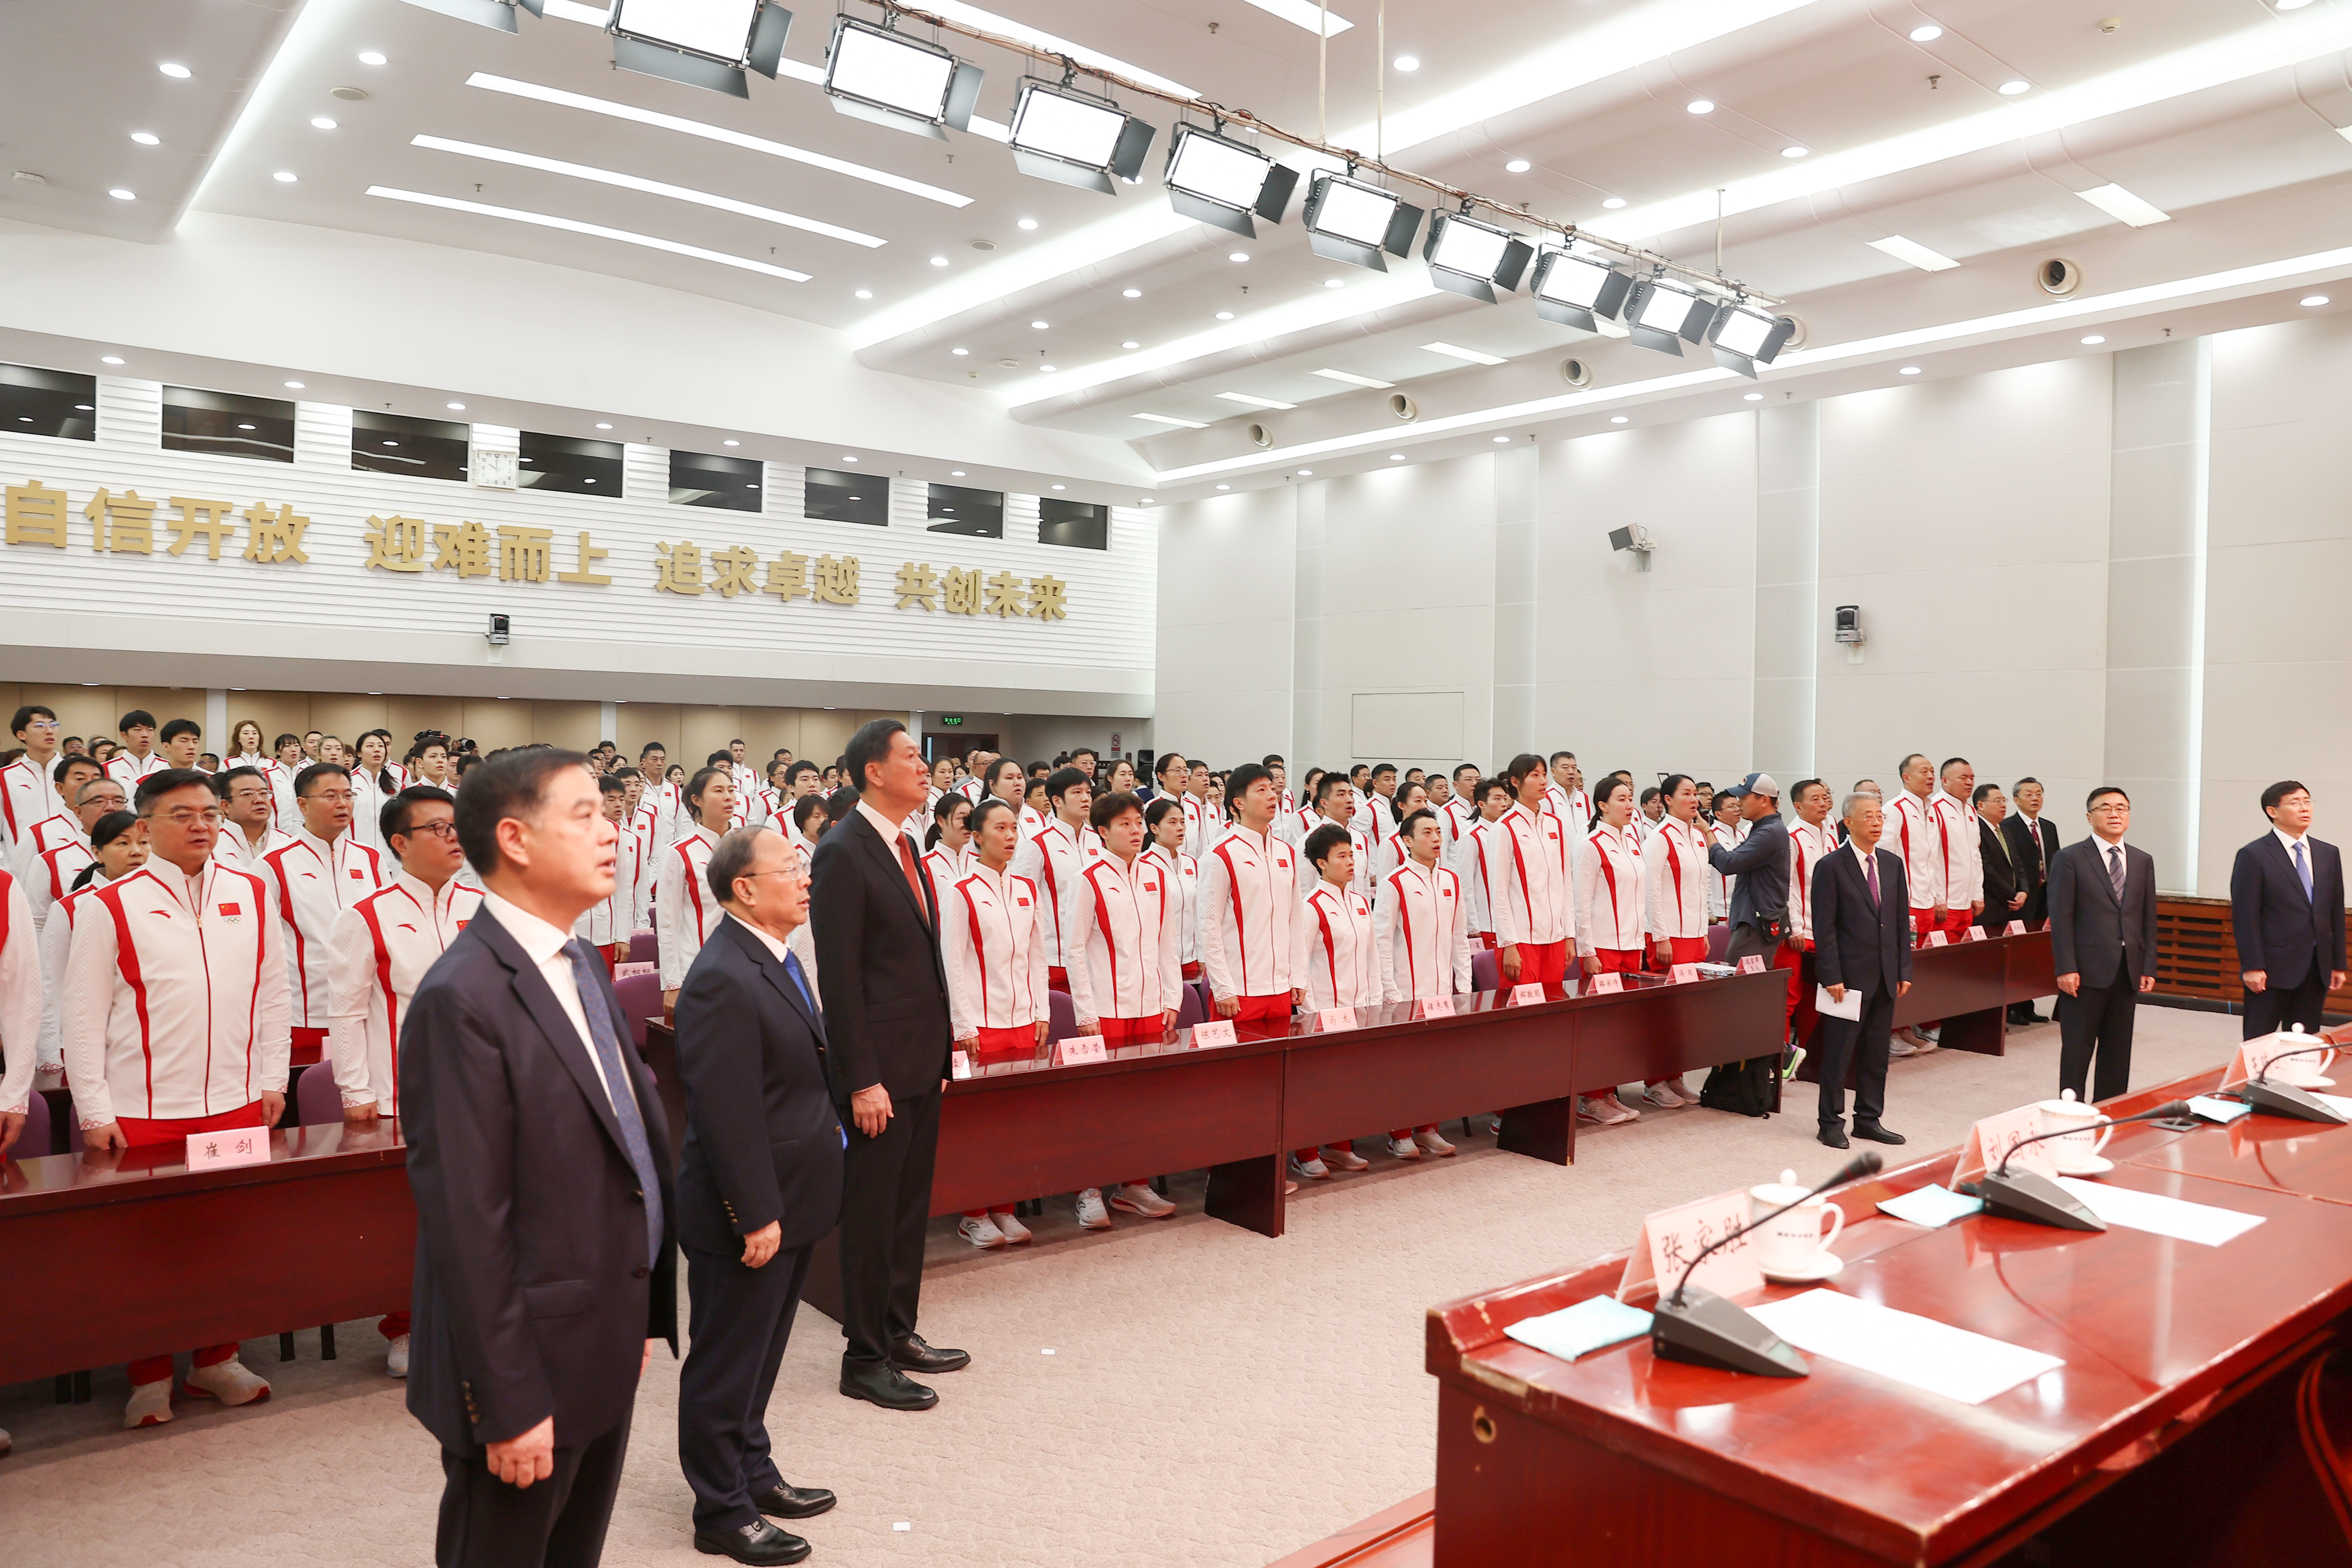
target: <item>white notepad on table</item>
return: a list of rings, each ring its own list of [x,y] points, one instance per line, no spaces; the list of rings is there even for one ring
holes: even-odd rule
[[[1750,1308],[1750,1314],[1797,1349],[1966,1404],[1979,1405],[2064,1364],[2063,1359],[1981,1335],[1930,1319],[1868,1302],[1832,1289],[1818,1289]]]
[[[2222,1245],[2263,1222],[2263,1216],[2092,1181],[2059,1175],[2055,1181],[2107,1224],[2210,1247]]]

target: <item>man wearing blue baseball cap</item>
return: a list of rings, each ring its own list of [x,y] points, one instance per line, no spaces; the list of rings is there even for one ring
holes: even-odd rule
[[[1727,878],[1735,877],[1728,915],[1731,929],[1725,959],[1733,963],[1749,954],[1760,955],[1767,969],[1773,966],[1779,944],[1789,931],[1788,902],[1790,854],[1788,832],[1779,812],[1780,788],[1769,775],[1757,771],[1718,794],[1739,799],[1741,819],[1750,826],[1748,837],[1735,846],[1715,845],[1708,851],[1709,865]]]

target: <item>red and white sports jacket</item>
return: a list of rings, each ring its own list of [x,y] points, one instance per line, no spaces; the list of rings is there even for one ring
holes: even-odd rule
[[[55,905],[68,894],[81,869],[96,862],[86,838],[78,835],[39,856],[29,874],[20,879],[37,927],[44,926]]]
[[[687,829],[660,853],[653,912],[657,937],[660,985],[666,991],[679,989],[699,950],[725,912],[708,884],[707,868],[719,839],[709,828],[697,825]]]
[[[299,817],[292,805],[291,783],[293,775],[271,755],[247,754],[225,759],[222,765],[223,772],[238,767],[252,767],[260,772],[270,789],[272,801],[272,828],[278,830],[288,830],[299,826]],[[224,833],[231,830],[225,826]]]
[[[1298,930],[1297,964],[1308,1010],[1370,1005],[1383,1000],[1384,986],[1370,905],[1350,886],[1343,889],[1318,879],[1313,890],[1304,899]]]
[[[1018,1028],[1050,1019],[1045,957],[1049,936],[1042,896],[1033,880],[1008,870],[1001,874],[975,859],[971,873],[956,883],[940,906],[941,954],[948,979],[952,1030],[957,1040],[970,1040],[982,1028]]]
[[[1879,845],[1900,855],[1906,864],[1909,908],[1923,911],[1941,901],[1946,881],[1946,871],[1939,847],[1945,835],[1939,836],[1931,805],[1906,789],[1897,791],[1885,805],[1885,826]]]
[[[1046,953],[1049,967],[1067,968],[1079,930],[1085,894],[1079,880],[1100,849],[1088,842],[1090,830],[1055,820],[1020,844],[1011,864],[1011,871],[1033,883],[1045,900],[1047,942]]]
[[[1200,962],[1198,861],[1180,849],[1171,851],[1155,844],[1147,847],[1139,858],[1157,861],[1166,877],[1162,889],[1169,905],[1163,919],[1178,923],[1180,937],[1180,963],[1189,965]]]
[[[263,879],[209,861],[192,878],[169,862],[153,861],[100,889],[76,913],[65,983],[62,1051],[79,1120],[86,1130],[126,1117],[169,1120],[215,1116],[241,1110],[267,1091],[285,1090],[289,1063],[289,1001],[281,928]]]
[[[1181,905],[1168,886],[1165,863],[1139,854],[1130,865],[1107,854],[1088,863],[1076,883],[1081,900],[1069,911],[1072,962],[1068,966],[1069,994],[1080,1020],[1156,1018],[1181,1006]]]
[[[53,816],[70,816],[52,775],[55,760],[46,768],[24,756],[0,769],[0,843],[16,854],[16,847],[24,844],[33,825]]]
[[[1186,825],[1183,849],[1198,861],[1202,861],[1229,826],[1223,811],[1218,804],[1205,797],[1196,796],[1188,792],[1180,796]]]
[[[1593,816],[1592,804],[1588,791],[1580,787],[1571,793],[1554,782],[1547,784],[1543,808],[1560,819],[1567,827],[1572,838],[1582,838]]]
[[[1652,942],[1672,938],[1703,938],[1706,935],[1707,853],[1713,837],[1704,825],[1687,824],[1671,815],[1663,820],[1643,847],[1648,902],[1646,930]]]
[[[1347,830],[1354,855],[1354,874],[1356,883],[1369,885],[1372,877],[1376,847],[1370,835],[1355,825],[1362,819],[1360,814],[1345,824],[1335,824],[1318,811],[1308,822],[1296,838],[1289,841],[1297,852],[1299,892],[1302,898],[1312,890],[1322,879],[1315,864],[1306,852],[1306,844],[1324,826],[1343,826]]]
[[[1831,826],[1826,820],[1818,826],[1799,819],[1790,825],[1789,913],[1790,940],[1810,941],[1813,936],[1811,914],[1811,879],[1818,867],[1838,846]]]
[[[213,858],[233,868],[265,876],[269,874],[265,857],[269,853],[291,842],[291,836],[273,827],[268,831],[258,850],[255,849],[240,826],[232,823],[224,823],[215,839]]]
[[[961,851],[950,850],[943,842],[924,852],[920,863],[930,884],[938,908],[944,911],[950,907],[950,895],[955,886],[980,863],[969,842]],[[803,848],[803,866],[812,851]]]
[[[25,894],[14,877],[0,869],[0,1056],[5,1056],[6,1067],[0,1078],[0,1114],[26,1111],[37,1066],[40,1058],[44,989],[37,946],[38,937]]]
[[[94,872],[91,879],[53,904],[48,921],[40,930],[38,952],[42,1000],[37,1072],[53,1080],[38,1084],[42,1088],[59,1087],[53,1079],[63,1068],[63,1009],[66,974],[75,917],[96,890],[110,881],[101,868]]]
[[[151,751],[144,759],[135,757],[126,749],[116,753],[105,765],[106,775],[121,784],[126,793],[135,798],[137,783],[151,774],[166,770],[169,765],[160,752]]]
[[[59,812],[26,825],[11,844],[7,868],[15,875],[25,876],[47,851],[68,841],[87,842],[87,836],[77,817],[68,813]]]
[[[276,911],[285,922],[291,1028],[328,1029],[331,1022],[328,977],[331,933],[336,916],[383,885],[383,858],[345,832],[331,845],[305,829],[293,834],[264,856],[264,876],[273,896]]]
[[[1622,831],[1601,823],[1586,836],[1588,852],[1579,858],[1578,896],[1580,927],[1587,951],[1643,951],[1649,918],[1646,881],[1647,860],[1630,826]]]
[[[644,855],[647,843],[632,822],[618,823],[614,892],[583,913],[574,926],[573,934],[598,948],[627,943],[636,929],[646,898],[643,884],[650,868]]]
[[[1395,1003],[1464,993],[1472,989],[1466,910],[1458,874],[1442,866],[1426,867],[1409,858],[1382,883],[1374,902],[1375,938],[1382,980],[1382,999]]]
[[[1199,892],[1202,964],[1213,995],[1220,999],[1286,994],[1303,984],[1296,972],[1302,916],[1294,847],[1278,838],[1235,824],[1224,832],[1208,856],[1200,859]]]
[[[336,916],[330,933],[328,1058],[345,1107],[373,1102],[383,1116],[399,1114],[398,1037],[411,997],[425,975],[478,909],[482,895],[452,879],[436,892],[404,870],[394,870],[392,882]]]
[[[1462,880],[1468,918],[1468,936],[1482,946],[1490,945],[1494,928],[1492,912],[1493,891],[1488,874],[1493,857],[1489,847],[1496,825],[1482,818],[1472,826],[1465,839],[1456,870]]]
[[[1546,944],[1576,937],[1569,838],[1559,817],[1517,804],[1492,826],[1482,845],[1494,937],[1498,948],[1525,943]]]
[[[1983,874],[1978,816],[1971,804],[1938,789],[1928,803],[1937,835],[1937,858],[1943,868],[1943,880],[1937,901],[1948,907],[1965,910],[1983,897]]]
[[[1460,870],[1460,862],[1467,836],[1482,818],[1475,805],[1457,797],[1447,802],[1438,814],[1444,831],[1444,841],[1441,853],[1441,860],[1449,867]]]

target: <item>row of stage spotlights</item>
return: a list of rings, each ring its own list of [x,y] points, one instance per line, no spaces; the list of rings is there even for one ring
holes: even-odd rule
[[[1431,214],[1354,174],[1314,173],[1300,214],[1315,255],[1383,272],[1386,256],[1408,257],[1428,217],[1422,254],[1433,284],[1489,303],[1527,279],[1540,318],[1593,331],[1603,320],[1621,321],[1635,345],[1681,356],[1684,343],[1707,345],[1719,364],[1752,378],[1777,357],[1796,329],[1791,319],[1608,256],[1557,246],[1541,247],[1465,211]],[[747,71],[774,78],[793,16],[775,0],[615,0],[608,20],[616,67],[748,99]],[[835,16],[823,87],[838,111],[937,140],[970,128],[984,72],[940,46],[845,15]],[[1008,131],[1016,166],[1023,174],[1111,195],[1118,184],[1138,184],[1157,129],[1103,97],[1069,85],[1024,78]],[[1256,220],[1282,222],[1301,174],[1247,142],[1181,122],[1175,129],[1162,181],[1177,213],[1254,238]],[[515,33],[517,10],[541,15],[544,0],[408,0],[412,4]]]

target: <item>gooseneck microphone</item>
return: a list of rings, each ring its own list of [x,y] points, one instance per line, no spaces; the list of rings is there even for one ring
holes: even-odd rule
[[[2030,1170],[2011,1171],[2009,1166],[2018,1149],[2031,1143],[2122,1123],[2189,1115],[2186,1102],[2174,1100],[2145,1111],[2020,1140],[2005,1155],[1999,1168],[1956,1190],[1979,1197],[1989,1214],[2062,1228],[2084,1231],[2105,1231],[2107,1226],[2092,1208],[2053,1180]]]
[[[2191,1113],[2186,1101],[2176,1100],[2148,1110],[2129,1115],[2105,1119],[2079,1127],[2043,1133],[2018,1141],[2005,1156],[1995,1174],[2007,1176],[2009,1164],[2019,1149],[2043,1141],[2132,1122],[2188,1116]]]
[[[2269,1072],[2278,1062],[2291,1058],[2339,1049],[2335,1044],[2324,1041],[2273,1056],[2242,1089],[2242,1097],[2251,1109],[2265,1113],[2333,1124],[2343,1124],[2351,1119],[2309,1091],[2293,1084],[2269,1081]]]
[[[1729,1243],[1770,1222],[1781,1215],[1834,1186],[1877,1173],[1883,1166],[1883,1159],[1877,1152],[1866,1151],[1850,1161],[1835,1173],[1798,1198],[1731,1230],[1695,1256],[1677,1282],[1672,1300],[1680,1305],[1690,1275],[1707,1257]]]

